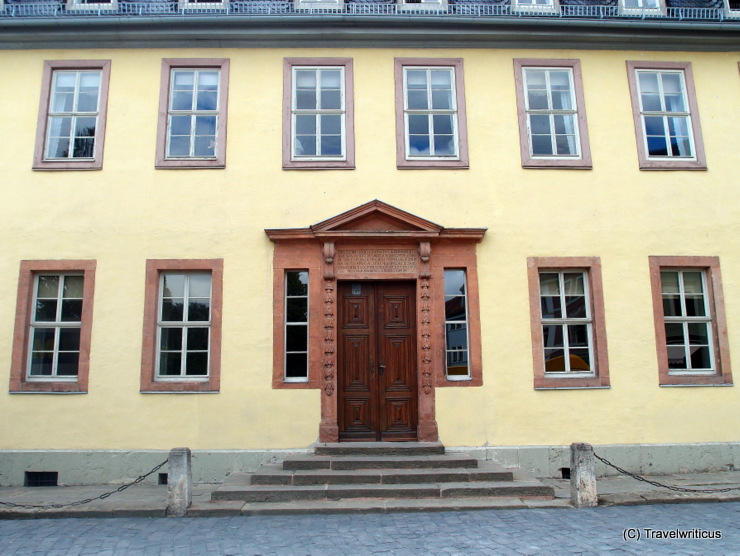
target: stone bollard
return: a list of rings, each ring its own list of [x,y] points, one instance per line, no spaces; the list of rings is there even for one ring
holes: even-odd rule
[[[598,498],[595,474],[595,460],[592,445],[585,443],[573,443],[571,446],[571,456],[570,460],[571,474],[571,502],[576,508],[587,507],[596,507],[598,504]]]
[[[168,495],[166,513],[167,516],[176,517],[183,517],[187,515],[187,511],[192,501],[192,483],[191,450],[188,448],[175,448],[170,451],[169,458],[168,487]]]

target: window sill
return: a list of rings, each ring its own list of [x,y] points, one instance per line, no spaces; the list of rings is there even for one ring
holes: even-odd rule
[[[597,389],[610,388],[610,383],[608,379],[599,377],[557,377],[551,378],[547,377],[535,377],[534,386],[534,390],[561,389]]]
[[[155,168],[160,169],[221,169],[225,168],[225,161],[218,159],[165,159],[156,161]]]
[[[542,158],[529,158],[522,163],[522,167],[526,169],[565,169],[592,170],[592,165],[591,160],[585,160],[581,158],[576,159]]]
[[[700,170],[698,171],[707,170],[707,164],[696,160],[668,159],[648,159],[640,161],[640,170]]]
[[[683,386],[733,386],[731,376],[727,376],[714,374],[715,375],[683,374],[679,375],[673,374],[669,374],[666,376],[661,376],[660,387]]]
[[[354,161],[342,160],[292,160],[283,162],[283,169],[288,170],[297,170],[301,169],[312,170],[335,169],[342,170],[354,170],[355,166]]]
[[[12,394],[34,393],[67,394],[87,394],[87,390],[81,387],[78,380],[72,381],[24,381],[10,388],[9,392]]]
[[[97,160],[85,159],[83,160],[55,161],[35,161],[32,167],[33,170],[42,171],[73,170],[71,171],[102,170],[102,160]]]
[[[434,159],[407,159],[397,164],[397,169],[468,169],[469,165],[467,160],[456,160]]]

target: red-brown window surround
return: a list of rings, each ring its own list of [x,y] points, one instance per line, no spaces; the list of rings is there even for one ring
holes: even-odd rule
[[[707,256],[649,256],[649,262],[658,363],[659,379],[660,386],[701,386],[732,385],[730,353],[719,257]],[[671,374],[668,361],[661,279],[661,270],[670,269],[693,269],[705,271],[708,290],[706,296],[708,300],[712,331],[716,374],[710,375],[685,372]]]
[[[396,143],[397,165],[398,169],[456,169],[469,167],[466,114],[465,89],[464,83],[463,60],[459,58],[450,59],[438,58],[396,58],[394,62],[395,97],[396,119]],[[403,71],[405,66],[414,66],[428,68],[443,67],[454,68],[455,82],[458,146],[458,158],[454,160],[445,160],[441,158],[437,160],[416,160],[407,158],[405,133]]]
[[[530,302],[530,315],[534,373],[534,389],[602,388],[610,386],[603,292],[600,257],[529,257],[527,261]],[[540,272],[548,270],[558,271],[568,269],[586,270],[588,281],[591,307],[594,366],[595,376],[587,377],[576,377],[548,376],[545,372],[539,279]]]
[[[515,82],[517,98],[517,106],[520,140],[520,147],[522,167],[527,168],[540,168],[591,169],[592,165],[587,122],[585,102],[580,61],[575,59],[514,59]],[[530,154],[530,139],[528,129],[524,87],[523,70],[528,67],[537,68],[567,68],[572,70],[576,108],[580,149],[580,157],[535,157]]]
[[[627,70],[639,164],[640,170],[706,170],[707,166],[694,83],[691,62],[661,62],[639,61],[626,61]],[[666,157],[665,159],[649,158],[645,145],[645,141],[640,110],[640,101],[636,75],[638,69],[659,70],[679,70],[683,72],[687,99],[690,113],[695,155],[694,160]]]
[[[44,61],[42,82],[33,163],[33,170],[101,170],[103,165],[104,143],[105,137],[111,60],[63,60],[59,61]],[[95,136],[95,157],[91,159],[45,160],[45,152],[49,111],[49,105],[51,98],[52,77],[55,70],[96,70],[101,70],[101,76],[97,125]]]
[[[227,117],[229,77],[229,59],[163,59],[162,63],[157,135],[155,168],[183,169],[212,168],[224,168],[226,159]],[[167,159],[166,154],[168,123],[168,114],[170,98],[170,90],[172,70],[177,68],[188,69],[220,69],[219,92],[219,117],[217,129],[218,144],[215,158],[193,158]]]
[[[11,359],[10,393],[87,393],[88,389],[89,370],[96,264],[95,260],[28,260],[21,262],[19,277],[15,326]],[[34,276],[39,273],[56,273],[80,272],[84,277],[78,372],[76,380],[29,380],[27,376],[30,342],[29,334],[34,293]]]
[[[284,169],[355,169],[354,112],[354,95],[353,60],[349,58],[284,58],[283,90],[283,129],[282,144],[283,152],[282,161]],[[345,131],[345,160],[321,160],[319,156],[312,160],[293,160],[291,155],[292,151],[292,110],[293,88],[293,67],[320,67],[325,66],[344,67]]]
[[[220,386],[222,327],[223,279],[223,259],[159,259],[153,260],[146,260],[145,299],[142,350],[141,381],[141,393],[152,393],[218,392]],[[167,271],[209,271],[211,275],[211,318],[209,355],[210,359],[209,375],[207,380],[172,380],[156,381],[157,325],[159,298],[160,274]]]

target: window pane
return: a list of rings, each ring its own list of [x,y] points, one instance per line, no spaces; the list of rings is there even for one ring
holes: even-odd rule
[[[57,298],[59,290],[59,276],[38,276],[37,297],[39,298]]]
[[[341,109],[341,92],[338,90],[322,90],[321,99],[321,104],[320,108],[325,109]]]
[[[301,90],[296,90],[296,109],[310,109],[312,110],[317,108],[317,98],[315,90]]]
[[[709,340],[708,323],[688,323],[689,335],[689,344],[693,346],[702,345],[709,346]]]
[[[651,156],[668,156],[668,150],[667,143],[665,137],[648,137],[648,154]]]
[[[191,298],[189,301],[188,317],[188,321],[206,321],[210,320],[210,299],[203,298],[199,299],[195,299]]]
[[[57,304],[57,300],[37,300],[35,312],[35,320],[39,322],[52,322],[56,321]]]
[[[546,90],[532,89],[528,89],[528,108],[532,110],[549,109],[549,103]]]
[[[184,297],[185,278],[185,274],[174,274],[168,273],[163,276],[163,297]]]
[[[545,365],[545,372],[566,372],[565,360],[562,349],[544,349]]]
[[[426,70],[410,70],[412,69],[406,71],[407,81],[407,89],[427,89],[427,74]]]
[[[339,135],[341,131],[342,116],[338,115],[321,115],[321,130],[322,134],[327,135]]]
[[[187,328],[187,344],[186,349],[189,351],[199,350],[200,351],[207,351],[209,348],[209,328]]]
[[[340,156],[342,153],[341,136],[336,135],[328,136],[322,135],[321,148],[321,156]]]
[[[63,298],[83,298],[83,290],[84,280],[82,276],[65,276],[63,286]]]
[[[286,325],[286,351],[290,352],[295,351],[306,351],[308,343],[308,327],[305,325]]]
[[[286,378],[307,378],[307,353],[290,353],[286,355],[286,365],[285,374]]]
[[[447,110],[452,109],[452,90],[432,90],[432,108],[436,110]]]
[[[215,136],[217,120],[216,116],[196,116],[195,121],[195,131],[196,135],[206,135]]]
[[[341,88],[341,70],[321,70],[321,87],[325,89],[328,88],[338,89]]]
[[[672,346],[670,344],[667,348],[667,352],[669,367],[671,369],[686,369],[689,367],[687,365],[686,354],[684,346]]]
[[[563,278],[564,293],[567,295],[571,295],[575,294],[580,295],[585,295],[584,278],[584,274],[580,272],[578,273],[564,273]]]
[[[438,135],[449,135],[453,133],[453,115],[433,115],[433,125],[434,133]]]
[[[187,353],[186,362],[186,376],[207,376],[208,372],[208,353]]]
[[[182,354],[179,352],[162,352],[160,355],[160,361],[159,374],[163,376],[179,376],[181,373],[181,368]]]
[[[666,340],[668,345],[682,345],[686,344],[684,333],[684,329],[683,324],[679,323],[665,323]]]
[[[429,134],[429,119],[427,115],[409,115],[408,117],[409,133],[413,135],[420,134]]]
[[[568,333],[569,345],[571,348],[576,347],[589,347],[588,332],[588,325],[584,324],[582,325],[568,325]]]
[[[428,109],[428,98],[426,90],[409,90],[407,93],[407,104],[409,109],[420,110],[424,110]]]
[[[57,376],[75,376],[78,374],[79,360],[79,353],[75,352],[67,352],[63,353],[59,353],[57,363]]]
[[[410,156],[422,156],[430,154],[430,140],[428,135],[410,135],[409,140]]]
[[[699,370],[700,369],[710,369],[713,367],[711,361],[710,352],[709,347],[700,347],[696,348],[691,348],[691,368]]]
[[[211,292],[211,274],[196,274],[190,274],[189,279],[189,295],[192,297],[206,297],[210,298]]]
[[[31,361],[29,372],[30,376],[52,376],[53,352],[32,352]]]
[[[33,328],[32,347],[32,351],[53,351],[55,338],[55,328]]]
[[[456,152],[456,147],[453,135],[434,135],[434,154],[440,156],[453,156]]]
[[[288,298],[286,304],[286,322],[296,323],[299,322],[308,322],[308,298]]]
[[[183,329],[179,327],[173,327],[169,328],[161,328],[160,333],[160,349],[164,351],[178,351],[182,350],[182,333]]]
[[[176,298],[172,299],[166,299],[162,301],[162,308],[161,321],[182,321],[184,316],[183,307],[183,299]]]
[[[172,116],[170,119],[170,135],[175,136],[190,136],[191,130],[191,124],[192,120],[191,116]]]
[[[685,271],[682,272],[684,285],[684,289],[685,293],[690,294],[699,294],[703,293],[702,272]]]
[[[588,349],[572,349],[570,352],[569,362],[571,371],[591,371],[590,356]]]
[[[286,290],[288,296],[304,296],[308,294],[308,272],[304,271],[291,271],[286,273]]]
[[[199,157],[208,157],[215,156],[216,141],[214,136],[200,136],[195,138],[194,144],[193,155]]]
[[[556,273],[540,273],[539,277],[540,287],[540,291],[541,295],[559,295],[560,293],[559,275]]]
[[[665,316],[682,316],[681,299],[679,295],[663,295],[663,307]]]
[[[446,297],[445,302],[445,320],[451,321],[462,320],[466,320],[466,304],[465,297],[460,296],[450,298]]]
[[[706,312],[705,307],[704,298],[699,296],[687,296],[685,301],[686,305],[686,316],[692,317],[695,316],[706,316]]]
[[[80,322],[82,313],[82,299],[73,299],[71,300],[62,300],[61,321],[68,322]]]
[[[465,271],[456,269],[444,269],[444,290],[445,296],[453,296],[462,294],[465,295]]]
[[[295,74],[296,76],[296,87],[306,89],[315,89],[317,85],[316,76],[316,70],[296,70]]]
[[[548,155],[552,155],[553,153],[551,137],[548,135],[533,135],[532,138],[532,154],[542,156]]]
[[[565,296],[566,310],[566,314],[568,318],[585,318],[588,316],[587,311],[586,300],[584,296]]]
[[[678,272],[672,271],[661,271],[661,285],[663,293],[679,293],[679,285]]]
[[[305,135],[316,134],[317,130],[316,122],[317,116],[313,114],[309,115],[295,115],[296,129],[296,135]]]
[[[543,325],[543,340],[545,348],[563,347],[563,325]]]
[[[561,301],[560,297],[550,296],[541,296],[541,310],[543,319],[558,318],[562,318],[562,314]]]

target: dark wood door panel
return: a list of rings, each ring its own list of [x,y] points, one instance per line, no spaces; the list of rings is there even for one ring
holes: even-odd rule
[[[339,296],[338,365],[338,400],[340,440],[415,440],[418,417],[415,282],[360,282],[352,284],[340,282],[338,289]]]

